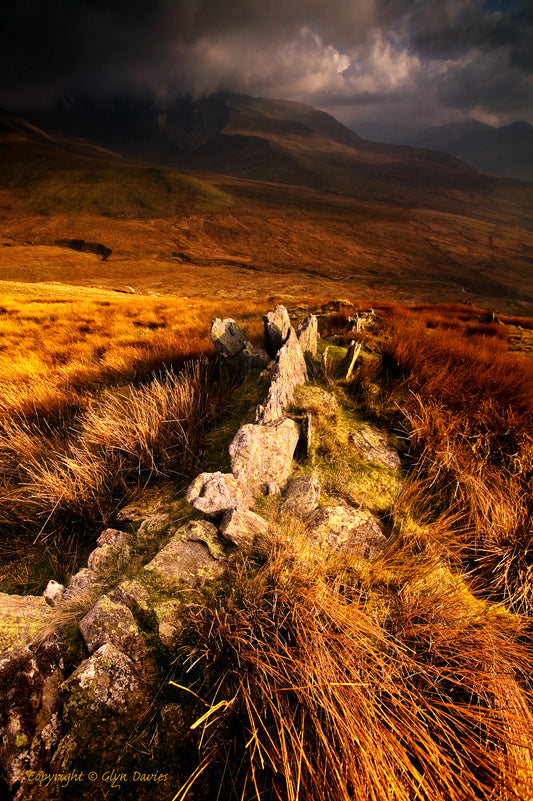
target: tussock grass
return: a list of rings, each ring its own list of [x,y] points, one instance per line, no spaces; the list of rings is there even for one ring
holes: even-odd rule
[[[481,798],[530,799],[533,775],[531,748],[533,726],[528,693],[520,679],[529,672],[530,654],[519,642],[521,622],[475,600],[460,577],[454,576],[439,558],[437,544],[419,528],[413,540],[405,523],[402,535],[395,538],[385,554],[372,564],[359,562],[344,554],[315,549],[298,526],[274,530],[262,561],[242,564],[227,587],[192,613],[185,649],[189,686],[203,700],[194,729],[200,732],[198,768],[175,798],[206,797],[320,801],[358,800],[387,801],[468,801]],[[186,795],[197,780],[200,794]]]

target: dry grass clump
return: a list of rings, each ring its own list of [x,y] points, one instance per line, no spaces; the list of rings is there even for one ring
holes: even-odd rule
[[[493,332],[493,326],[463,324],[459,329],[429,328],[410,312],[406,314],[393,314],[389,321],[389,336],[383,345],[379,400],[386,401],[389,415],[394,408],[400,412],[411,441],[412,471],[431,493],[438,508],[453,508],[459,514],[469,562],[483,580],[484,591],[511,604],[518,611],[528,614],[533,612],[532,548],[533,542],[531,483],[533,476],[533,437],[531,430],[533,407],[533,361],[508,351],[504,339]],[[375,412],[380,405],[371,398]]]
[[[202,797],[294,801],[412,801],[473,801],[480,798],[520,801],[533,798],[533,767],[531,751],[533,720],[521,677],[529,673],[530,653],[518,643],[521,628],[518,620],[474,600],[463,582],[434,558],[411,552],[406,532],[373,564],[363,563],[345,554],[325,551],[312,546],[301,529],[274,534],[264,564],[242,564],[227,587],[193,613],[188,632],[188,687],[205,702],[194,727],[200,732],[198,767],[176,798]],[[188,794],[198,781],[199,795]]]

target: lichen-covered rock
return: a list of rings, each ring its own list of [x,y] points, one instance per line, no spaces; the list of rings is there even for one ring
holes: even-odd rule
[[[55,641],[49,640],[39,645],[35,644],[30,647],[18,647],[0,657],[0,774],[4,779],[13,798],[20,801],[33,798],[33,789],[28,779],[28,771],[44,770],[49,762],[51,754],[60,739],[59,705],[58,690],[63,681],[61,653]]]
[[[51,609],[43,596],[23,596],[0,593],[0,653],[17,645],[25,644],[34,636],[50,617]]]
[[[280,348],[272,373],[271,382],[265,402],[257,408],[256,421],[263,423],[273,422],[284,415],[288,406],[292,402],[296,386],[303,384],[307,381],[307,370],[305,358],[293,328],[290,328],[286,343]]]
[[[157,514],[151,515],[144,520],[137,532],[135,541],[137,549],[142,550],[149,550],[163,538],[174,532],[176,528],[173,524],[170,514],[166,513]]]
[[[211,333],[211,338],[215,347],[220,354],[227,358],[232,358],[243,352],[250,354],[254,348],[236,321],[231,318],[221,319],[217,318],[212,322]]]
[[[388,443],[386,435],[374,427],[370,426],[364,426],[363,428],[349,433],[348,440],[352,443],[362,456],[371,461],[389,468],[398,469],[401,467],[400,459],[397,451]]]
[[[191,587],[199,586],[224,575],[226,568],[223,560],[213,557],[209,546],[204,541],[199,539],[191,540],[186,538],[186,526],[178,530],[170,542],[146,565],[145,570],[156,576],[162,586],[167,591],[179,590],[184,585]],[[205,521],[199,521],[208,526],[212,525]]]
[[[79,623],[79,627],[90,654],[96,651],[103,645],[110,643],[119,649],[131,659],[140,675],[147,681],[153,680],[157,674],[157,668],[155,662],[149,653],[145,640],[141,634],[130,609],[123,605],[115,602],[105,595],[100,598],[89,612]]]
[[[293,420],[286,418],[281,418],[275,422],[267,425],[247,424],[240,427],[229,448],[233,473],[241,485],[245,486],[256,496],[267,491],[277,491],[285,486],[292,471],[292,459],[299,439],[300,431],[298,424]]]
[[[320,486],[313,476],[301,476],[293,479],[289,482],[282,505],[282,511],[293,515],[303,519],[309,515],[317,508],[320,498],[321,489]]]
[[[219,536],[219,532],[215,525],[206,520],[193,520],[181,527],[179,531],[181,538],[184,542],[200,542],[206,546],[211,556],[215,559],[223,559],[225,556],[225,548]]]
[[[305,358],[313,358],[317,355],[318,341],[318,324],[316,315],[309,315],[299,324],[297,331],[298,340]]]
[[[272,358],[276,357],[278,351],[287,339],[291,325],[289,316],[286,308],[282,305],[278,305],[274,311],[269,312],[263,316],[264,330],[264,349]]]
[[[178,646],[183,628],[183,616],[184,604],[180,601],[168,600],[165,602],[161,603],[156,606],[156,613],[158,621],[158,632],[161,643],[167,648],[172,651]]]
[[[109,597],[117,603],[123,604],[129,608],[136,619],[139,620],[143,627],[152,628],[156,623],[156,618],[149,591],[136,579],[126,579],[109,593]]]
[[[252,549],[259,538],[265,538],[268,534],[268,524],[264,519],[255,513],[249,510],[230,510],[224,517],[220,525],[220,534],[226,541],[239,548],[246,551]]]
[[[203,473],[196,477],[187,489],[186,498],[196,509],[210,516],[220,516],[230,509],[241,508],[249,508],[253,502],[251,494],[244,485],[238,482],[233,474],[224,474],[220,472],[213,473]]]
[[[113,644],[106,643],[81,664],[61,686],[60,691],[63,704],[63,716],[64,724],[69,733],[58,749],[53,765],[57,771],[67,770],[75,757],[92,752],[107,753],[117,748],[117,731],[122,732],[122,744],[124,735],[148,710],[152,697],[150,686],[140,676],[133,661]]]
[[[62,599],[66,588],[61,584],[54,580],[50,580],[47,585],[46,589],[43,593],[43,597],[48,605],[54,608]]]
[[[375,517],[367,511],[346,506],[338,505],[317,510],[308,521],[308,532],[312,541],[335,548],[341,548],[351,552],[362,558],[373,558],[381,552],[386,544],[386,540]]]
[[[113,529],[106,529],[100,536],[97,541],[98,547],[89,554],[88,561],[88,568],[98,574],[102,574],[114,570],[119,570],[131,559],[131,547],[133,540],[133,535]]]

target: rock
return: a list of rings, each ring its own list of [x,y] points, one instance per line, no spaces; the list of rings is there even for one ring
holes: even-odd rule
[[[297,332],[297,337],[306,361],[309,357],[312,359],[316,356],[318,344],[318,326],[317,317],[314,315],[308,315],[298,327]]]
[[[63,597],[65,601],[70,599],[77,595],[95,590],[99,583],[98,576],[94,571],[88,568],[83,568],[72,576],[69,582]]]
[[[46,770],[52,752],[61,737],[58,690],[63,681],[61,653],[55,641],[50,640],[42,644],[28,647],[16,647],[11,653],[0,656],[0,772],[14,800],[21,801],[33,798],[33,788],[28,779],[28,771]]]
[[[401,468],[401,462],[397,451],[389,445],[385,434],[374,427],[368,426],[364,426],[363,428],[349,433],[348,440],[356,447],[360,454],[370,461],[374,462],[388,468],[397,469]]]
[[[43,593],[43,597],[48,605],[53,608],[61,601],[65,592],[65,587],[61,584],[53,580],[50,580],[47,585],[46,589]]]
[[[247,488],[237,481],[233,474],[224,474],[220,472],[214,473],[203,473],[196,477],[187,490],[186,499],[198,510],[212,516],[219,516],[231,509],[240,509],[249,508],[253,502],[253,498]]]
[[[294,330],[291,328],[286,342],[279,351],[272,373],[270,387],[264,403],[257,407],[256,422],[267,423],[273,422],[284,415],[288,406],[292,402],[295,388],[307,381],[307,369],[305,359]]]
[[[303,519],[309,515],[317,508],[320,498],[321,489],[314,477],[309,475],[295,478],[291,480],[287,488],[282,506],[282,511],[289,514],[299,517]]]
[[[97,542],[99,547],[90,553],[88,559],[88,568],[96,573],[101,574],[109,572],[113,570],[119,570],[131,559],[131,546],[133,542],[133,535],[113,529],[107,529],[98,537]]]
[[[225,556],[225,548],[220,538],[218,529],[211,523],[205,520],[193,520],[180,528],[179,531],[182,541],[187,542],[199,542],[205,545],[213,559],[223,559]]]
[[[132,539],[132,535],[116,529],[108,528],[103,531],[97,539],[97,546],[123,544],[130,543]]]
[[[352,340],[348,348],[346,356],[342,365],[342,367],[344,374],[345,380],[348,380],[351,376],[353,369],[361,351],[361,344]]]
[[[317,510],[308,521],[308,532],[312,541],[335,548],[342,548],[349,551],[362,558],[374,558],[382,551],[386,543],[386,539],[382,533],[377,521],[370,512],[360,509],[356,509],[346,506],[340,505]]]
[[[289,315],[286,309],[283,305],[278,305],[273,312],[269,312],[263,316],[264,330],[264,349],[272,358],[276,357],[278,351],[287,339],[291,325]]]
[[[23,596],[0,593],[0,653],[15,646],[24,644],[36,635],[52,614],[51,609],[43,596]]]
[[[148,628],[153,628],[156,624],[156,616],[151,601],[150,594],[147,589],[140,584],[136,579],[124,580],[119,586],[115,588],[109,593],[109,597],[117,603],[127,606],[131,611],[135,618],[139,620],[142,626]]]
[[[140,632],[130,609],[123,605],[115,602],[105,594],[99,599],[91,610],[79,623],[79,627],[90,654],[94,652],[107,643],[110,643],[124,653],[132,660],[141,676],[147,681],[154,680],[157,674],[157,668],[155,662],[149,653],[146,643]]]
[[[245,486],[256,496],[268,490],[276,491],[284,487],[292,471],[292,461],[300,433],[298,424],[293,420],[286,418],[281,418],[275,422],[266,425],[252,424],[244,424],[238,431],[229,448],[233,473],[241,485]]]
[[[157,514],[151,515],[145,519],[139,528],[136,535],[136,547],[140,550],[148,551],[165,537],[174,532],[176,528],[173,524],[172,519],[168,513],[164,514]]]
[[[191,587],[197,587],[224,575],[226,568],[223,560],[213,558],[208,547],[201,541],[184,541],[182,537],[184,531],[180,528],[169,543],[146,565],[145,570],[156,576],[167,592],[182,589],[184,585]]]
[[[249,510],[230,510],[224,517],[220,525],[220,534],[226,541],[239,548],[245,550],[251,550],[254,546],[258,538],[267,538],[269,528],[267,522],[260,516]]]
[[[68,768],[73,758],[91,751],[103,754],[116,748],[117,732],[122,734],[120,741],[123,746],[124,731],[131,729],[148,710],[152,697],[149,686],[141,679],[133,661],[113,644],[106,643],[81,664],[60,687],[63,706],[63,719],[69,733],[59,747],[53,763],[54,769],[62,771]],[[78,747],[72,749],[73,740]]]
[[[226,358],[232,358],[243,352],[251,354],[253,350],[252,345],[236,321],[230,318],[221,319],[217,318],[212,322],[211,333],[211,338],[215,347],[219,353]]]
[[[158,620],[158,632],[161,643],[167,648],[172,651],[179,645],[180,640],[180,636],[183,630],[183,612],[186,605],[179,601],[167,601],[156,606],[156,612]]]

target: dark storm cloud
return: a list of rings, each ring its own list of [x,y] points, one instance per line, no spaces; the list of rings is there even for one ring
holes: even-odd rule
[[[101,95],[112,93],[153,94],[161,101],[185,92],[200,94],[223,88],[302,100],[326,107],[358,108],[358,113],[376,117],[396,114],[400,103],[413,108],[417,105],[430,117],[472,113],[526,117],[533,112],[533,12],[529,4],[515,0],[302,0],[46,0],[4,0],[0,14],[0,62],[2,73],[0,104],[13,106],[50,103],[63,94],[74,93]]]

